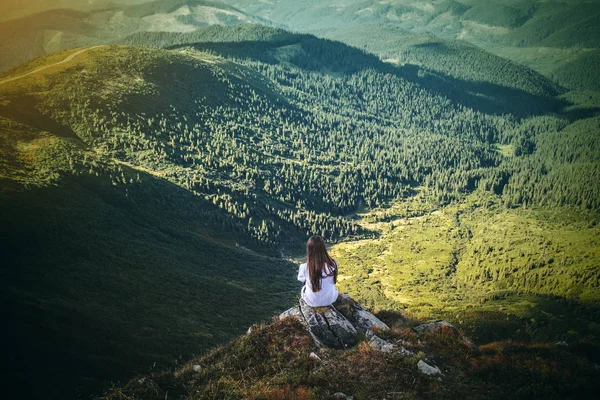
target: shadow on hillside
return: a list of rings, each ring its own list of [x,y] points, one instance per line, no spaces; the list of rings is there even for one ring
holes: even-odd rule
[[[584,107],[578,107],[573,109],[565,110],[561,111],[561,115],[568,119],[572,122],[579,120],[600,116],[600,107],[592,107],[588,108]]]
[[[458,79],[442,73],[425,69],[411,64],[407,64],[399,68],[403,77],[424,87],[433,92],[446,97],[459,104],[487,114],[497,115],[510,114],[520,117],[527,117],[552,113],[557,113],[572,103],[557,98],[532,94],[520,89],[508,87],[488,82],[475,82]]]
[[[213,204],[167,181],[141,173],[142,182],[128,185],[128,197],[122,185],[114,186],[106,175],[63,179],[60,186],[0,192],[0,211],[0,223],[1,257],[4,266],[0,288],[1,307],[5,322],[0,339],[9,346],[5,357],[12,367],[5,376],[24,398],[86,398],[107,388],[112,382],[128,378],[136,373],[147,373],[151,368],[166,369],[242,333],[253,323],[268,319],[294,300],[297,290],[293,264],[235,248],[235,233],[226,230],[227,217]]]
[[[578,301],[550,295],[527,295],[515,293],[505,293],[501,295],[491,296],[484,303],[498,302],[497,310],[481,309],[477,306],[463,311],[461,316],[462,322],[461,326],[479,345],[495,341],[512,340],[527,342],[538,342],[553,343],[564,342],[568,343],[572,351],[577,352],[586,351],[582,355],[595,362],[600,362],[600,325],[593,321],[600,321],[600,306],[583,304]]]
[[[76,133],[68,126],[62,124],[41,112],[35,107],[35,103],[29,95],[21,95],[17,96],[11,96],[11,101],[0,109],[0,115],[10,120],[36,128],[40,131],[45,132],[51,132],[57,136],[65,138],[79,139]]]
[[[318,72],[324,69],[344,74],[350,74],[367,69],[374,69],[383,72],[392,72],[394,68],[388,64],[384,63],[376,56],[345,44],[324,39],[319,39],[310,35],[298,35],[292,39],[277,41],[212,42],[192,43],[191,44],[166,47],[171,50],[183,47],[191,47],[197,50],[213,52],[221,56],[229,58],[259,61],[269,64],[279,64],[288,63],[309,71]]]
[[[407,64],[400,67],[382,61],[376,56],[345,44],[324,39],[318,39],[308,35],[301,35],[292,40],[272,42],[268,41],[222,42],[198,43],[167,47],[171,49],[191,47],[197,50],[211,52],[227,58],[257,61],[269,64],[289,64],[308,71],[325,74],[333,74],[349,75],[366,70],[374,70],[381,73],[394,75],[418,85],[433,94],[445,97],[455,103],[484,113],[496,115],[510,114],[520,117],[526,117],[558,112],[571,103],[556,98],[535,95],[522,90],[486,82],[472,82],[458,79],[442,73],[428,70],[415,65]]]

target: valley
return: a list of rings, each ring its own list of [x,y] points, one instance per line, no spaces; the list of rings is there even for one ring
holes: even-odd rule
[[[541,2],[500,2],[487,9],[472,1],[366,1],[307,2],[301,9],[292,1],[225,2],[179,0],[105,5],[83,9],[48,10],[0,23],[0,35],[5,35],[0,59],[0,247],[3,309],[8,323],[2,339],[10,344],[11,379],[29,398],[87,398],[139,373],[175,369],[290,307],[298,298],[297,270],[308,236],[322,235],[341,266],[338,287],[375,312],[424,320],[441,318],[452,322],[479,344],[509,340],[525,344],[568,342],[568,352],[600,363],[600,92],[597,86],[597,2],[576,6]]]

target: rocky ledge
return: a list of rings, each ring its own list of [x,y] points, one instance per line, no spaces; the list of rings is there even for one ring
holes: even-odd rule
[[[299,305],[295,306],[280,314],[279,318],[297,318],[306,328],[318,347],[343,348],[355,343],[358,333],[365,335],[374,330],[389,330],[389,327],[345,293],[342,293],[334,304],[326,307],[310,307],[301,299]]]
[[[291,308],[280,314],[279,319],[294,318],[299,320],[313,339],[317,347],[344,348],[352,345],[363,339],[375,350],[385,352],[396,352],[412,356],[413,352],[405,348],[402,343],[391,343],[379,337],[376,333],[390,330],[389,326],[383,322],[348,295],[343,292],[332,305],[325,307],[310,307],[301,298],[298,305]],[[474,348],[472,342],[460,333],[458,329],[447,321],[440,320],[422,324],[411,329],[418,333],[430,333],[449,334],[458,338],[465,344]],[[422,361],[418,369],[426,375],[443,375],[440,369]]]
[[[302,302],[283,313],[270,324],[252,325],[247,335],[240,336],[200,357],[192,359],[182,367],[171,371],[156,371],[148,375],[135,377],[123,386],[114,387],[102,398],[106,400],[223,399],[415,399],[455,399],[504,400],[508,393],[516,393],[518,398],[596,398],[600,367],[569,351],[572,345],[556,344],[526,344],[509,341],[492,343],[475,348],[452,324],[441,320],[425,323],[389,311],[380,313],[381,320],[346,295],[342,295],[331,307],[311,308]]]

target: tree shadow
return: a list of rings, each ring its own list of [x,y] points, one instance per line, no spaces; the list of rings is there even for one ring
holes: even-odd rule
[[[50,132],[60,137],[74,139],[79,139],[76,133],[68,126],[62,124],[40,111],[34,106],[34,102],[30,96],[26,95],[14,95],[10,96],[10,102],[7,104],[0,105],[0,115],[15,122],[35,128],[41,131]]]
[[[511,114],[518,117],[527,117],[552,113],[561,113],[564,108],[572,104],[567,101],[558,98],[532,94],[520,89],[508,87],[493,83],[462,80],[440,72],[427,69],[416,65],[407,64],[399,67],[401,76],[426,88],[432,92],[448,98],[459,104],[490,115],[498,115]]]
[[[569,108],[565,110],[562,110],[560,114],[572,122],[583,119],[591,118],[596,117],[600,115],[600,107],[576,107],[574,108]]]
[[[532,94],[523,90],[486,82],[475,82],[458,79],[446,74],[410,64],[399,66],[384,62],[374,55],[340,42],[317,38],[311,35],[295,35],[285,40],[265,41],[220,42],[202,42],[171,46],[166,48],[173,49],[188,48],[215,53],[227,58],[261,62],[273,65],[289,65],[311,72],[336,76],[346,76],[367,70],[374,70],[383,74],[390,74],[408,81],[432,93],[446,98],[457,104],[486,114],[497,115],[511,114],[518,117],[527,117],[559,112],[572,103],[557,98]]]
[[[596,321],[600,321],[600,306],[593,304],[585,304],[575,300],[557,296],[547,295],[522,294],[514,292],[505,292],[488,297],[483,304],[490,302],[497,302],[498,306],[493,312],[489,307],[474,307],[463,310],[461,327],[479,344],[483,344],[496,341],[513,340],[525,342],[568,343],[569,349],[590,359],[595,362],[600,362],[600,326]],[[588,354],[580,354],[584,350]]]
[[[147,373],[151,368],[168,369],[194,355],[212,348],[245,331],[250,325],[282,311],[283,305],[290,304],[297,293],[294,264],[237,248],[228,242],[235,241],[235,232],[227,231],[221,226],[229,217],[210,202],[163,179],[140,172],[141,183],[114,186],[106,175],[65,178],[60,185],[0,192],[0,255],[3,265],[0,289],[1,309],[6,323],[0,338],[10,344],[6,358],[12,363],[8,376],[27,398],[84,398],[108,388],[112,382],[129,378],[136,373]],[[134,176],[138,171],[125,171]]]

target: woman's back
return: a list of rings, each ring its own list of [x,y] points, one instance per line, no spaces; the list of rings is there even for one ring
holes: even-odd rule
[[[338,296],[338,291],[335,285],[335,278],[333,274],[328,274],[324,271],[333,270],[330,266],[326,265],[323,269],[323,273],[321,279],[321,287],[319,291],[315,292],[310,278],[308,268],[306,263],[300,265],[298,276],[298,280],[305,282],[304,286],[301,293],[301,296],[308,305],[312,307],[316,307],[327,306],[335,302]]]
[[[331,305],[337,298],[338,292],[335,286],[338,274],[336,261],[329,256],[324,240],[320,236],[314,235],[307,241],[306,263],[300,265],[298,276],[298,280],[305,282],[301,295],[304,301],[311,307],[319,307]]]

